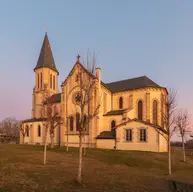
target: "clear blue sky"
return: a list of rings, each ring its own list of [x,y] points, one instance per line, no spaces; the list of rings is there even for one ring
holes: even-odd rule
[[[46,27],[57,67],[60,73],[59,82],[63,81],[72,67],[73,67],[77,54],[85,55],[89,49],[97,54],[98,64],[102,70],[102,78],[104,82],[114,81],[144,75],[148,76],[160,85],[177,89],[179,93],[178,99],[180,107],[187,108],[192,115],[193,97],[193,0],[164,0],[160,1],[150,0],[140,0],[134,1],[122,0],[118,1],[108,0],[69,0],[32,0],[0,0],[0,64],[1,68],[0,73],[0,88],[1,92],[0,107],[0,119],[10,116],[14,116],[19,119],[28,118],[31,114],[31,96],[34,83],[34,74],[33,69],[36,64],[46,29]]]

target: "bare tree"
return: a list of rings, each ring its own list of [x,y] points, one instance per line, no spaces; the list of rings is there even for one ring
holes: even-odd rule
[[[184,110],[180,109],[176,117],[175,123],[177,130],[177,132],[181,133],[180,134],[181,139],[182,139],[183,155],[183,160],[185,163],[186,159],[185,148],[185,144],[186,134],[190,132],[190,129],[189,118],[187,110]]]
[[[175,113],[177,105],[177,101],[176,98],[177,94],[176,90],[172,89],[169,89],[168,91],[168,95],[167,97],[163,97],[161,103],[162,101],[163,106],[163,110],[161,113],[161,119],[164,131],[164,132],[160,129],[158,128],[160,127],[155,128],[158,133],[163,136],[163,138],[167,141],[168,155],[168,174],[171,175],[171,138],[176,131],[175,122]]]
[[[1,129],[2,135],[3,133],[6,137],[6,139],[10,141],[11,140],[15,140],[16,142],[16,140],[19,136],[19,128],[18,130],[19,125],[19,121],[15,119],[17,118],[14,117],[8,117],[4,119],[1,123]]]
[[[79,92],[75,98],[77,105],[79,109],[76,110],[80,112],[80,115],[77,129],[79,132],[79,154],[78,175],[77,180],[80,184],[82,181],[82,162],[83,150],[83,146],[82,144],[85,133],[89,125],[89,124],[93,119],[95,117],[98,115],[101,103],[99,98],[97,100],[98,101],[95,106],[90,107],[92,102],[94,98],[94,95],[98,81],[96,77],[95,76],[95,69],[96,61],[94,57],[91,58],[88,54],[86,65],[81,65],[79,62],[80,66],[77,81],[77,86],[76,86],[79,90]],[[87,117],[86,118],[85,113],[87,113]],[[78,57],[78,63],[79,61],[79,55]],[[98,98],[99,96],[99,94],[98,93]]]
[[[25,142],[25,137],[28,130],[27,129],[29,128],[25,128],[22,122],[19,123],[19,128],[20,132],[22,135],[22,144],[26,143]]]
[[[62,118],[60,116],[60,112],[57,108],[55,104],[53,102],[51,98],[51,95],[47,88],[47,87],[46,83],[44,86],[44,90],[42,96],[43,96],[42,103],[42,112],[43,124],[45,128],[44,143],[44,164],[46,164],[46,158],[47,144],[47,140],[48,130],[50,131],[51,147],[52,148],[54,148],[54,139],[55,133],[54,135],[55,129],[55,128],[59,126],[62,122]]]

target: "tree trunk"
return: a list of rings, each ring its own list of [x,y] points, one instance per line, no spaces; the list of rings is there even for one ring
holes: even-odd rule
[[[47,127],[46,129],[45,137],[44,150],[44,166],[46,163],[46,157],[47,153],[46,155],[47,149]]]
[[[171,175],[171,150],[170,141],[170,137],[168,140],[168,174]]]
[[[68,139],[69,141],[68,132],[68,119],[67,117],[66,123],[66,127],[67,127],[66,131],[67,135],[66,133],[67,138],[65,139],[67,139],[66,146],[66,152],[68,152]]]
[[[25,138],[25,136],[23,136],[22,140],[22,144],[24,144]]]
[[[84,145],[84,149],[83,153],[84,157],[86,154],[86,147]]]
[[[51,134],[50,136],[51,140],[51,144],[50,148],[52,148],[53,150],[54,146],[54,134]]]
[[[85,136],[84,138],[84,143],[83,152],[83,156],[87,155],[86,154],[86,147]]]
[[[114,149],[117,150],[117,142],[116,133],[116,129],[114,129],[114,133],[115,141],[115,145]]]
[[[77,180],[80,184],[82,181],[82,136],[80,136],[79,139],[79,161],[78,172],[78,176]]]
[[[66,148],[67,153],[68,151],[68,132],[67,134],[67,139]]]
[[[183,149],[183,160],[185,163],[186,159],[185,150],[184,137],[182,137],[182,141]]]

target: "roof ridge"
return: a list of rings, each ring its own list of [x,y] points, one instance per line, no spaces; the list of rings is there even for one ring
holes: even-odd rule
[[[140,76],[126,79],[116,81],[108,82],[110,83],[105,83],[105,84],[118,83],[118,82],[130,80],[139,78],[146,77],[149,79],[146,75],[142,75],[144,76]],[[151,79],[150,78],[150,80],[151,80]]]
[[[117,92],[131,90],[142,88],[153,87],[161,88],[160,85],[159,85],[148,77],[149,76],[144,75],[143,76],[133,77],[135,78],[126,79],[118,81],[116,81],[104,84],[108,87],[107,88],[113,92]]]

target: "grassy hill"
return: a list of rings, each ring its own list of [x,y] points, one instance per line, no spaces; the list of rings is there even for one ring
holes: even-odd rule
[[[42,192],[46,191],[93,191],[117,191],[137,191],[141,192],[148,191],[152,192],[167,191],[168,179],[173,179],[179,181],[190,183],[193,181],[193,156],[187,156],[187,163],[182,162],[182,155],[180,150],[176,149],[172,151],[172,169],[173,175],[169,177],[167,175],[167,155],[163,153],[142,152],[136,151],[118,151],[94,149],[87,149],[84,157],[83,170],[83,186],[76,183],[78,159],[78,148],[70,148],[68,154],[64,148],[58,148],[48,151],[48,161],[47,165],[43,165],[43,148],[40,146],[11,145],[0,144],[0,191],[6,192],[7,191],[38,191]]]

